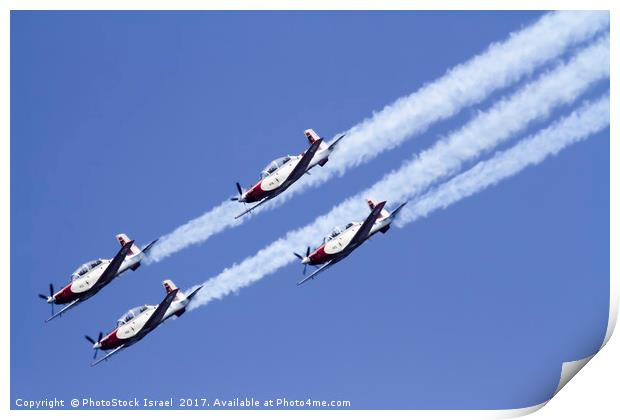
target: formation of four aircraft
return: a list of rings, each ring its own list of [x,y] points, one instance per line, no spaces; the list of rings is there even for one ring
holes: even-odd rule
[[[157,240],[151,242],[141,249],[123,233],[116,237],[122,247],[112,259],[97,259],[81,265],[71,276],[71,282],[55,293],[53,285],[49,284],[49,296],[38,294],[52,307],[52,315],[46,322],[61,316],[64,312],[95,295],[113,280],[128,270],[136,271]],[[93,346],[95,360],[99,349],[108,352],[105,356],[92,362],[93,366],[137,342],[172,316],[180,317],[202,286],[185,295],[169,280],[163,280],[167,295],[159,305],[145,305],[131,309],[117,321],[116,328],[106,335],[100,332],[97,340],[84,336]],[[257,203],[234,218],[239,218],[282,193],[317,165],[323,167],[328,161],[330,155],[344,135],[340,136],[328,146],[311,128],[304,132],[311,146],[298,156],[286,156],[272,161],[261,173],[261,179],[251,187],[244,191],[239,183],[236,184],[239,195],[230,199],[243,203]],[[336,228],[324,239],[322,244],[311,252],[311,247],[307,248],[304,256],[294,252],[304,266],[304,276],[307,265],[321,266],[296,284],[301,285],[345,258],[377,232],[386,233],[397,215],[406,203],[401,204],[391,213],[385,209],[385,201],[377,203],[369,199],[370,215],[362,222],[352,222],[341,228]],[[60,311],[54,313],[54,305],[64,305]]]

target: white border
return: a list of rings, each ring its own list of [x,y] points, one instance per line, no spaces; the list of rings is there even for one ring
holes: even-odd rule
[[[378,1],[362,0],[260,0],[228,0],[199,1],[195,0],[153,0],[149,1],[131,0],[94,0],[90,1],[66,0],[49,1],[39,0],[8,0],[1,3],[1,20],[0,57],[4,57],[0,71],[0,92],[4,93],[4,99],[0,103],[0,126],[4,134],[0,156],[0,193],[3,198],[1,230],[4,234],[0,252],[5,287],[10,287],[10,208],[9,204],[10,170],[10,50],[10,10],[246,10],[337,10],[341,9],[388,10],[548,10],[569,9],[590,10],[594,9],[611,10],[611,28],[620,28],[620,22],[612,0],[567,0],[563,1],[541,0],[507,0],[503,1],[473,0],[466,1],[446,0],[439,2],[428,0],[407,1],[389,0]],[[595,357],[591,368],[586,368],[579,381],[554,398],[547,408],[536,413],[537,418],[580,418],[587,417],[604,418],[619,411],[620,403],[616,393],[618,381],[620,345],[615,341],[599,356]],[[477,411],[350,411],[346,414],[336,411],[321,411],[321,417],[337,418],[344,414],[364,417],[435,418],[455,417],[462,418],[505,418],[523,415],[536,411],[546,404],[514,410]],[[24,418],[39,418],[45,416],[60,418],[83,418],[85,413],[80,410],[46,411],[10,411],[10,347],[4,342],[0,350],[5,381],[0,382],[2,407],[10,416]],[[618,312],[618,227],[612,215],[610,222],[610,311],[608,328],[603,345],[607,344],[614,330]],[[220,418],[234,416],[258,418],[309,418],[318,415],[312,411],[208,411],[183,411],[183,416]],[[619,214],[618,197],[613,191],[618,177],[618,147],[611,141],[610,166],[611,170],[610,215]],[[568,362],[563,365],[561,378],[556,394],[582,368],[591,360],[592,356],[580,361]],[[181,411],[115,411],[113,415],[137,417],[168,418],[172,415],[178,415]],[[616,31],[611,29],[611,73],[615,74],[618,68],[614,47],[617,40]],[[611,87],[611,116],[618,115],[618,92],[613,81]],[[5,336],[9,336],[10,322],[10,305],[2,305],[5,309],[4,326]],[[89,411],[88,417],[103,418],[110,416],[109,410]],[[612,119],[610,139],[617,139],[615,123]]]

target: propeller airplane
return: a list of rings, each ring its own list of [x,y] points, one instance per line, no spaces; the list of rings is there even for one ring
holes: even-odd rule
[[[258,203],[234,217],[236,219],[246,214],[282,193],[316,165],[324,166],[338,143],[345,135],[341,135],[329,145],[325,144],[322,137],[318,136],[311,128],[304,132],[311,146],[303,153],[297,156],[286,156],[272,161],[261,173],[261,180],[245,191],[237,181],[236,185],[239,195],[230,199],[243,203]]]
[[[345,258],[372,236],[378,232],[385,233],[389,230],[391,224],[397,215],[406,204],[406,202],[400,205],[391,213],[384,209],[386,202],[375,203],[373,200],[367,200],[371,212],[364,222],[352,222],[341,228],[335,228],[329,236],[323,240],[323,244],[311,252],[311,248],[307,247],[305,257],[295,252],[294,254],[304,266],[304,276],[307,265],[320,265],[322,266],[296,284],[300,285],[313,278],[321,272],[337,263]]]
[[[179,317],[184,314],[188,305],[202,287],[196,288],[187,296],[179,290],[171,280],[164,280],[163,284],[166,290],[166,296],[159,305],[145,305],[133,308],[128,311],[117,321],[116,328],[105,336],[100,332],[96,340],[85,334],[86,340],[90,342],[95,350],[93,360],[97,357],[98,350],[107,351],[106,355],[92,363],[92,367],[107,359],[122,350],[138,342],[169,318],[173,316]]]

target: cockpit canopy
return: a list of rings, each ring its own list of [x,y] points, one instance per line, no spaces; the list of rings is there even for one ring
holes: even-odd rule
[[[334,228],[326,240],[330,240],[336,237],[354,225],[356,223],[349,223],[344,226],[341,226]]]
[[[151,307],[148,305],[144,305],[142,306],[136,307],[131,309],[125,313],[122,317],[118,319],[117,324],[117,328],[125,324],[133,319]]]
[[[274,160],[267,165],[263,170],[260,175],[262,180],[263,179],[291,160],[293,156],[286,156]]]
[[[103,261],[102,259],[98,259],[96,260],[90,261],[83,264],[74,271],[71,276],[71,281],[72,281],[82,276],[87,273],[94,268],[101,264]]]

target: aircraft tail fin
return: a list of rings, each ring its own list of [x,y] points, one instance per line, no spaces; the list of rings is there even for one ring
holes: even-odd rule
[[[167,279],[163,281],[163,285],[165,289],[167,294],[168,294],[177,289],[178,289],[176,285],[172,282],[172,280]],[[174,301],[183,300],[185,299],[185,295],[179,290],[176,295],[174,299]]]
[[[388,212],[385,208],[381,210],[380,215],[377,220],[383,219],[390,216],[390,212]],[[367,199],[367,202],[369,207],[371,211],[374,209],[377,204],[376,202],[371,199]]]
[[[130,239],[126,234],[122,233],[121,234],[117,234],[116,237],[119,242],[121,246],[123,246],[130,241]],[[127,253],[127,257],[131,257],[140,253],[141,249],[134,243],[130,248],[129,252]]]
[[[397,215],[407,203],[407,201],[406,201],[401,204],[395,209],[393,210],[391,214],[392,218],[395,218]]]
[[[308,129],[304,131],[304,133],[308,140],[310,144],[313,144],[317,141],[323,139],[312,129]]]

